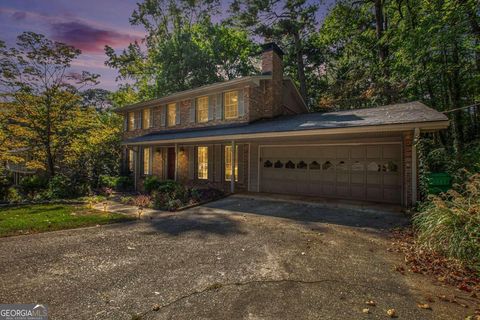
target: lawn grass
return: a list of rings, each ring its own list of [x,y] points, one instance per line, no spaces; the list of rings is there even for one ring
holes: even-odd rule
[[[34,233],[98,225],[133,220],[134,218],[126,215],[104,212],[97,210],[87,208],[81,205],[57,204],[39,204],[37,205],[32,205],[4,208],[0,209],[0,237]]]

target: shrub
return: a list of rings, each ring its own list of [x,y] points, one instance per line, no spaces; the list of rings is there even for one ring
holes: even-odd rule
[[[188,205],[216,199],[220,198],[223,194],[223,192],[217,189],[211,188],[206,188],[198,189],[191,187],[187,187],[173,181],[167,181],[159,187],[158,190],[152,193],[153,203],[154,208],[164,210],[173,211],[181,207]]]
[[[100,193],[101,195],[106,197],[107,198],[108,198],[113,194],[114,190],[112,188],[106,187],[102,187],[100,191]]]
[[[115,189],[118,191],[128,191],[133,190],[134,183],[132,177],[126,176],[119,176],[116,181]]]
[[[123,204],[127,205],[131,205],[135,202],[134,201],[133,197],[129,196],[124,196],[120,198],[120,202]]]
[[[184,188],[183,185],[175,181],[171,180],[166,180],[162,181],[157,178],[158,177],[152,176],[147,176],[144,182],[144,188],[145,192],[150,194],[155,191],[157,191],[163,193],[171,193],[177,191],[175,190],[179,191]]]
[[[99,181],[98,183],[99,187],[103,187],[110,188],[112,189],[116,187],[118,178],[114,176],[104,175],[100,175],[99,177]]]
[[[139,195],[133,198],[133,204],[138,207],[141,208],[146,208],[151,206],[152,201],[150,196],[148,195]]]
[[[24,200],[22,196],[18,189],[14,187],[10,187],[7,191],[7,201],[10,203],[18,203],[23,201]]]
[[[27,176],[22,179],[19,184],[21,192],[25,195],[26,195],[32,198],[35,198],[38,193],[41,193],[47,189],[48,185],[48,181],[45,176],[33,175],[31,176]]]
[[[127,191],[132,189],[133,187],[133,180],[131,177],[125,176],[118,176],[100,175],[99,177],[99,181],[98,186],[101,188],[108,188],[113,189],[119,191]]]
[[[475,268],[480,272],[480,174],[475,174],[468,179],[463,185],[456,185],[455,188],[440,196],[430,196],[429,201],[422,205],[419,213],[415,214],[413,219],[414,227],[417,233],[417,239],[421,246],[437,252],[449,257],[458,259]]]
[[[2,202],[7,201],[8,195],[8,190],[12,185],[13,184],[11,176],[7,172],[0,169],[0,202]]]
[[[151,193],[159,188],[162,183],[161,179],[160,181],[156,176],[147,176],[144,181],[144,188],[145,192],[150,194]]]
[[[50,199],[65,199],[74,198],[78,196],[83,195],[88,193],[88,186],[81,184],[76,183],[66,176],[62,175],[57,175],[50,179],[48,186],[49,194]]]

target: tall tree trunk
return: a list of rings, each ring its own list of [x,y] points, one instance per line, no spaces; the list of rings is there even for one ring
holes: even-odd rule
[[[303,50],[301,40],[297,29],[293,33],[295,49],[296,53],[296,59],[298,78],[300,85],[300,93],[305,102],[307,103],[307,89],[305,73],[305,69],[303,57]]]
[[[453,69],[451,77],[449,79],[449,88],[451,100],[451,108],[459,108],[463,106],[461,99],[460,74],[460,63],[457,43],[454,43],[453,47],[452,58],[452,64],[451,69]],[[464,143],[463,110],[458,110],[453,113],[453,119],[454,147],[456,153],[457,159],[460,155]]]
[[[477,72],[480,72],[480,24],[478,20],[478,5],[474,5],[473,7],[470,7],[466,0],[459,0],[460,4],[464,5],[468,18],[471,30],[475,40],[475,60]]]
[[[52,135],[51,120],[51,101],[49,96],[47,95],[46,100],[45,98],[46,112],[46,123],[45,142],[44,140],[45,146],[45,151],[47,159],[47,173],[49,178],[50,178],[54,177],[55,173],[55,168],[54,159],[51,147],[51,143],[52,143],[51,139]]]
[[[384,0],[375,0],[374,5],[375,9],[376,31],[376,35],[378,46],[378,52],[379,60],[383,63],[386,59],[388,55],[388,46],[384,44],[382,38],[385,30],[385,26],[386,20],[384,16]]]

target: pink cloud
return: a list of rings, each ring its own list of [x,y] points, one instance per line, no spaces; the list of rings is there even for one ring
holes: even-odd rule
[[[51,25],[52,35],[55,40],[69,44],[86,52],[92,53],[97,52],[103,52],[105,45],[109,45],[113,47],[126,46],[131,42],[140,39],[132,35],[90,25],[84,22],[76,20],[78,21],[64,22],[56,22]]]

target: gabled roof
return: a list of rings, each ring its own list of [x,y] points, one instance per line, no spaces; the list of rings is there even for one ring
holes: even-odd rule
[[[201,139],[208,140],[254,138],[258,137],[299,135],[311,133],[328,133],[355,132],[349,128],[356,132],[362,132],[389,131],[389,128],[398,128],[398,131],[414,128],[433,130],[448,128],[448,118],[443,114],[417,101],[415,102],[396,104],[373,108],[321,113],[309,113],[277,117],[272,119],[261,120],[253,123],[240,125],[214,126],[195,129],[186,129],[155,132],[128,140],[123,144],[144,144],[158,142],[190,141]]]
[[[159,98],[128,105],[118,108],[113,111],[118,112],[123,112],[125,111],[139,108],[156,106],[167,103],[177,101],[183,99],[189,99],[199,95],[206,94],[220,90],[232,88],[236,86],[247,84],[254,84],[258,85],[260,80],[264,80],[271,79],[271,75],[257,75],[253,76],[249,76],[237,78],[232,80],[224,81],[202,86],[195,88],[183,91],[178,92]]]

